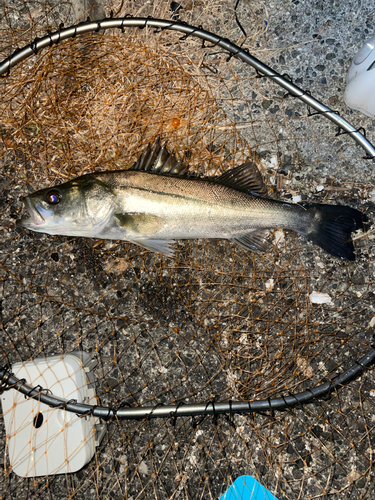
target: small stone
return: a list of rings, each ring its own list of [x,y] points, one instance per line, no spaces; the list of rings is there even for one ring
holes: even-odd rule
[[[270,107],[273,101],[271,100],[264,100],[262,103],[263,108],[266,110]]]
[[[331,303],[332,301],[331,297],[328,294],[314,291],[309,295],[311,303],[316,304],[320,304]]]
[[[56,262],[60,261],[59,260],[59,256],[57,252],[55,252],[51,254],[52,261],[53,259]]]
[[[274,234],[274,242],[277,246],[285,244],[285,235],[284,231],[280,230],[276,230]]]
[[[331,96],[329,99],[329,104],[333,106],[335,106],[337,104],[338,98],[337,96]]]
[[[267,291],[272,291],[274,287],[275,281],[274,283],[274,279],[271,278],[265,282],[265,286]]]
[[[284,175],[288,175],[288,173],[292,171],[294,167],[294,165],[287,163],[285,163],[281,165],[277,172],[278,173]]]
[[[147,464],[143,461],[138,465],[138,472],[144,475],[148,475],[148,468]]]

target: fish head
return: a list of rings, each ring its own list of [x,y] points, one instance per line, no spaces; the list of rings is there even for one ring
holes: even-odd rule
[[[113,210],[113,192],[108,186],[91,175],[87,175],[54,187],[43,189],[26,196],[22,200],[29,213],[29,217],[16,220],[18,225],[37,232],[74,236],[95,236],[108,219]]]

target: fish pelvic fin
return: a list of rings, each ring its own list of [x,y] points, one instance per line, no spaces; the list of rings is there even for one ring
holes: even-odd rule
[[[261,174],[257,166],[254,162],[248,161],[243,164],[236,167],[224,173],[215,180],[218,183],[237,190],[261,196],[265,196],[267,193],[267,189],[265,185]]]
[[[357,210],[347,206],[333,205],[326,205],[311,203],[301,205],[308,211],[310,223],[309,228],[305,231],[299,231],[305,236],[330,254],[336,257],[340,257],[347,260],[355,261],[354,246],[353,241],[351,237],[351,233],[359,229],[363,229],[368,219],[366,215]]]
[[[161,147],[160,136],[158,136],[153,147],[149,144],[145,151],[141,155],[138,160],[130,168],[130,170],[144,171],[168,175],[182,176],[187,172],[188,168],[184,163],[177,161],[174,155],[167,150],[166,143]]]
[[[231,238],[231,240],[247,250],[254,250],[264,252],[266,252],[269,246],[269,242],[267,240],[270,234],[270,230],[266,229],[260,230],[255,230],[244,235],[243,236]]]
[[[166,256],[171,257],[175,256],[175,251],[173,247],[176,241],[172,240],[166,240],[148,239],[136,239],[128,240],[150,251],[160,253]]]

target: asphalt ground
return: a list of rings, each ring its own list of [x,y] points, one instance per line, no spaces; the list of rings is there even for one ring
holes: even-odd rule
[[[86,144],[69,132],[57,143],[64,130],[57,116],[74,125],[80,108],[71,109],[69,97],[60,101],[60,111],[44,119],[38,114],[43,107],[37,96],[30,99],[28,81],[11,100],[3,98],[1,198],[1,347],[5,366],[37,357],[83,350],[97,358],[96,391],[101,403],[112,406],[268,398],[304,390],[327,381],[350,366],[371,349],[374,319],[374,247],[370,223],[368,236],[355,234],[356,262],[348,263],[332,257],[293,233],[271,235],[271,248],[266,254],[250,253],[228,242],[179,242],[175,259],[164,258],[131,245],[33,233],[14,226],[22,210],[20,196],[83,171],[122,163],[121,138],[108,144],[107,154],[95,163],[99,149],[92,134],[87,136],[92,153],[86,151]],[[78,473],[29,479],[18,478],[9,467],[6,430],[0,425],[2,473],[0,480],[2,498],[159,498],[218,498],[238,475],[253,475],[280,499],[369,499],[374,497],[374,429],[375,387],[372,370],[324,399],[286,412],[184,419],[106,423],[107,433],[93,460]],[[199,79],[200,89],[211,91],[220,107],[194,132],[164,130],[171,147],[200,174],[214,175],[254,155],[272,195],[288,201],[308,201],[351,205],[374,219],[373,161],[363,160],[364,153],[347,134],[336,136],[337,128],[323,116],[309,116],[309,108],[267,79],[256,79],[253,69],[213,49],[201,49],[201,43],[189,40],[165,46],[162,37],[160,43],[176,60],[186,54],[195,63],[204,57]],[[371,142],[375,121],[347,107],[343,100],[346,73],[352,58],[373,31],[373,6],[365,2],[239,2],[236,22],[233,3],[181,2],[180,17],[240,43],[281,74],[287,73],[295,83],[358,127],[364,127]],[[43,4],[7,2],[1,28],[13,37],[11,47],[4,42],[3,55],[29,42],[33,31],[28,14],[53,28],[73,15],[65,3],[46,10]],[[58,92],[72,92],[73,78],[61,80],[57,71]],[[312,291],[327,295],[331,302],[317,305],[310,300]],[[159,12],[152,2],[141,11],[142,16]],[[182,111],[177,120],[187,119],[194,131],[194,119]],[[137,141],[137,152],[147,143],[147,133]],[[69,45],[60,67],[65,68],[69,61]],[[88,82],[83,63],[75,69]],[[38,116],[37,129],[27,116]],[[59,156],[55,158],[48,148],[52,144]],[[1,80],[4,94],[10,80]],[[167,80],[160,79],[162,89],[169,88]],[[83,151],[93,163],[85,166]],[[123,133],[120,121],[114,135]],[[157,125],[149,123],[150,137]],[[113,83],[102,73],[107,86]],[[46,170],[52,164],[56,171]]]

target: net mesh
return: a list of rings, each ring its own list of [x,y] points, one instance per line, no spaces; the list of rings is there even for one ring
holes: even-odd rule
[[[159,134],[171,150],[198,175],[217,175],[251,157],[261,169],[271,195],[286,200],[349,204],[372,215],[372,164],[363,160],[348,136],[336,136],[336,128],[321,116],[309,116],[306,106],[234,58],[191,37],[181,40],[181,34],[164,31],[157,33],[147,27],[143,30],[110,31],[78,37],[56,45],[15,67],[1,82],[0,129],[3,152],[0,175],[2,236],[0,241],[1,339],[2,364],[7,366],[45,356],[61,355],[80,350],[92,354],[99,363],[95,371],[97,397],[102,405],[113,407],[211,401],[264,399],[306,390],[333,378],[370,350],[373,321],[374,250],[372,233],[355,235],[356,263],[336,260],[297,235],[276,230],[271,236],[271,250],[264,254],[248,252],[227,241],[179,241],[174,259],[154,254],[128,243],[37,234],[14,226],[22,211],[20,196],[85,173],[122,168],[132,163]],[[280,499],[307,498],[371,498],[373,477],[375,386],[370,372],[325,399],[283,413],[107,422],[105,437],[92,459],[80,472],[23,479],[11,472],[4,425],[0,426],[2,472],[0,479],[2,498],[124,498],[218,498],[240,474],[252,475]],[[268,60],[276,52],[264,50],[268,39],[264,28],[265,6],[238,5],[207,1],[185,4],[179,15],[194,26],[203,22],[206,28],[247,47],[258,57]],[[2,6],[0,58],[5,58],[17,47],[75,17],[72,5],[12,2]],[[123,2],[109,6],[117,15],[130,14],[170,18],[170,3],[143,7]],[[331,301],[320,305],[312,299],[313,291]],[[246,37],[234,19],[240,18]]]

